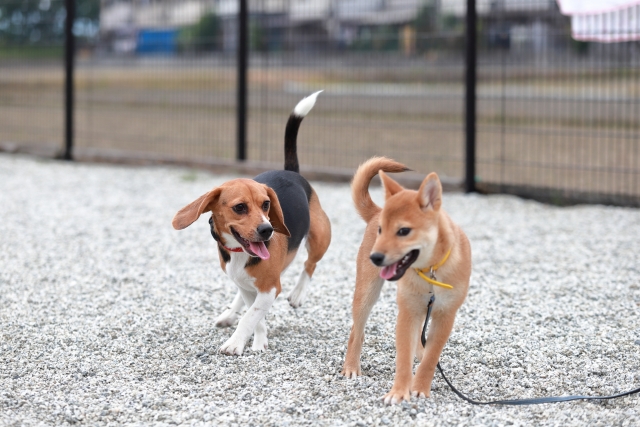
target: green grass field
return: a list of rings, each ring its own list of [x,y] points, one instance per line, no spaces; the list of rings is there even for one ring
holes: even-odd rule
[[[38,60],[45,60],[58,59],[62,60],[64,53],[63,46],[59,45],[51,46],[4,46],[0,45],[0,60],[22,60],[27,59],[31,61]]]

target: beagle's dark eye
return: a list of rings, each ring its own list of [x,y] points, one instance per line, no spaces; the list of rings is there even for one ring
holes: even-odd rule
[[[397,231],[397,235],[400,236],[406,236],[412,231],[410,230],[412,229],[404,227],[406,228],[401,228]]]
[[[210,217],[208,221],[210,225],[213,225],[213,217]]]
[[[245,203],[241,203],[236,205],[232,208],[236,213],[241,214],[247,213],[247,206]]]
[[[378,230],[378,234],[381,234],[381,228],[379,225]]]
[[[270,206],[270,201],[265,201],[262,206],[263,211],[267,212],[269,210]]]

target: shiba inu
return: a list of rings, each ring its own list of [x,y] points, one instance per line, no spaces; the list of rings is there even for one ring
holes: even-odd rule
[[[361,165],[354,176],[352,183],[352,195],[356,209],[367,225],[357,258],[356,287],[352,306],[353,322],[342,374],[348,377],[361,375],[360,358],[364,337],[365,324],[385,280],[398,281],[397,290],[398,315],[396,327],[396,371],[393,387],[383,398],[387,404],[409,400],[411,395],[429,397],[432,380],[438,360],[452,330],[456,313],[467,295],[471,270],[471,249],[467,237],[442,208],[442,184],[434,172],[425,177],[418,191],[405,189],[384,172],[401,172],[408,169],[403,165],[385,157],[374,157]],[[384,189],[385,204],[382,209],[372,201],[368,189],[371,179],[379,173]],[[436,297],[433,303],[431,325],[423,350],[421,332],[431,297]],[[420,361],[414,377],[413,370],[414,355]]]

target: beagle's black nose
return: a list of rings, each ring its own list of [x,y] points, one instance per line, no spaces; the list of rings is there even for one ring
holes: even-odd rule
[[[266,223],[264,224],[260,224],[257,228],[257,232],[261,238],[265,239],[265,240],[269,238],[273,232],[274,230],[273,228],[270,224]]]
[[[385,255],[381,253],[374,253],[370,255],[370,257],[371,261],[377,266],[381,266],[384,261],[385,257]]]

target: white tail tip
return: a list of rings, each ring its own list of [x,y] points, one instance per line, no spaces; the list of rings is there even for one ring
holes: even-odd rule
[[[293,114],[298,117],[305,117],[311,110],[315,104],[317,97],[324,90],[320,90],[302,99],[295,107],[293,111]]]

